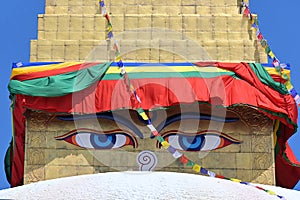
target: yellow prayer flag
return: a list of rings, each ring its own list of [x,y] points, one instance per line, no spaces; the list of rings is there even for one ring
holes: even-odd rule
[[[139,113],[140,115],[143,119],[144,120],[149,120],[149,119],[145,112],[141,112],[143,113]]]
[[[286,88],[290,91],[293,87],[290,81],[287,81],[285,84]]]
[[[199,173],[201,169],[201,166],[197,164],[195,164],[192,169],[196,172],[198,172]]]
[[[111,32],[112,30],[112,26],[111,25],[107,25],[107,32]]]
[[[121,56],[119,55],[118,54],[115,58],[115,61],[118,62],[121,60]]]
[[[269,190],[266,192],[269,193],[271,195],[275,195],[277,194],[273,191]]]
[[[170,145],[167,141],[163,141],[162,143],[161,141],[162,146],[166,149],[168,149]]]
[[[135,90],[132,84],[130,84],[130,88],[132,92],[133,91]]]
[[[241,182],[241,180],[233,178],[230,178],[231,181],[236,182]]]
[[[273,52],[271,50],[268,55],[273,59],[275,58],[275,56]]]

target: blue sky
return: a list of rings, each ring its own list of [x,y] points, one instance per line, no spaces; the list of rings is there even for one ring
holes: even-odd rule
[[[41,0],[38,1],[34,0],[20,1],[22,0],[12,0],[10,1],[3,1],[1,6],[0,19],[1,35],[0,39],[1,43],[0,50],[0,92],[2,99],[0,104],[1,122],[0,159],[0,189],[9,187],[5,177],[3,161],[5,153],[11,139],[11,116],[9,108],[9,94],[7,90],[12,62],[24,61],[25,62],[29,61],[29,48],[30,40],[37,38],[37,15],[44,12],[44,5],[45,1]],[[250,8],[252,12],[258,14],[259,25],[260,29],[272,50],[281,62],[290,63],[292,68],[292,83],[300,94],[300,80],[296,77],[300,77],[300,56],[300,40],[298,31],[300,31],[299,22],[298,23],[300,2],[299,0],[291,0],[287,1],[277,0],[269,1],[251,0]],[[300,130],[290,140],[290,144],[299,160],[300,160]]]

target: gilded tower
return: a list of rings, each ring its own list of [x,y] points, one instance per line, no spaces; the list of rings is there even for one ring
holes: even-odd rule
[[[189,54],[199,55],[198,49],[191,47],[186,38],[195,42],[198,46],[202,47],[207,54],[204,60],[208,60],[230,62],[250,61],[263,63],[268,60],[260,44],[257,40],[248,19],[244,17],[240,14],[241,4],[241,0],[211,0],[207,1],[199,0],[176,0],[172,1],[146,0],[110,0],[106,2],[106,6],[111,18],[114,33],[117,37],[121,50],[129,46],[138,46],[138,43],[147,44],[152,39],[154,44],[145,45],[158,47],[167,46],[174,50],[179,47],[185,47],[190,51]],[[105,27],[106,19],[102,17],[98,2],[95,0],[46,0],[45,14],[38,15],[38,39],[31,41],[31,49],[30,58],[32,62],[51,61],[85,61],[94,48],[104,44],[105,36]],[[167,60],[172,61],[177,60],[177,58],[168,57],[167,52],[160,51],[156,49],[144,49],[139,51],[134,52],[134,55],[129,55],[124,60],[147,61],[145,62],[157,61],[162,62]],[[182,35],[157,38],[141,31],[135,35],[126,33],[137,29],[142,30],[153,29],[162,31],[170,30]]]

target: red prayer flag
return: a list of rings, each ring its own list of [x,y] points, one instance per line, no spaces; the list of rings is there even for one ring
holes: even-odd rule
[[[107,14],[106,12],[105,17],[108,22],[110,22],[110,19],[108,13]]]
[[[265,189],[259,186],[255,186],[257,189],[263,190]]]
[[[225,179],[225,177],[221,175],[217,174],[216,174],[215,178],[216,176],[216,178]]]
[[[159,134],[157,130],[156,130],[151,133],[155,136],[158,136]]]
[[[257,37],[260,42],[263,38],[263,36],[261,32],[260,32]]]
[[[185,155],[182,155],[180,158],[180,162],[184,164],[187,164],[189,160]]]
[[[248,7],[246,7],[243,14],[245,15],[243,16],[249,16],[250,15],[250,11]]]

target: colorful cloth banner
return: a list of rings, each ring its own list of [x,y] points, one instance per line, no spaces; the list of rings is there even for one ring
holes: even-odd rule
[[[102,15],[105,17],[106,21],[106,39],[111,40],[113,40],[113,47],[115,51],[115,60],[118,64],[118,65],[121,70],[121,75],[124,75],[126,71],[123,63],[119,49],[120,49],[117,41],[114,37],[113,31],[113,27],[108,13],[107,12],[106,6],[104,0],[99,0],[99,3]]]
[[[256,29],[256,35],[258,40],[261,44],[263,48],[264,48],[267,55],[272,61],[272,63],[276,70],[278,74],[284,78],[288,78],[284,76],[283,77],[282,70],[284,65],[281,65],[280,61],[279,60],[269,46],[266,39],[263,36],[259,28],[257,17],[252,14],[250,10],[248,1],[242,1],[243,10],[242,12],[244,16],[248,17],[252,27],[255,29]],[[286,83],[286,85],[288,88],[290,93],[293,94],[294,99],[298,106],[300,106],[300,101],[299,96],[295,89],[290,82],[289,78]]]

